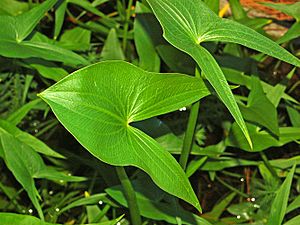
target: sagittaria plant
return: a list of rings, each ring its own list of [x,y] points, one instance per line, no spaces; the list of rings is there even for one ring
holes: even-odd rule
[[[199,105],[193,105],[189,122],[187,135],[185,141],[187,146],[179,163],[153,139],[138,129],[132,126],[132,122],[140,121],[176,110],[182,107],[196,102],[211,93],[200,76],[195,77],[179,74],[165,74],[146,72],[139,68],[128,63],[120,61],[105,61],[76,71],[43,92],[39,96],[48,103],[59,120],[89,152],[102,161],[115,166],[124,187],[131,214],[133,224],[141,224],[139,214],[128,178],[122,166],[135,166],[146,172],[161,189],[188,202],[201,211],[199,202],[183,170],[190,149]],[[223,73],[213,56],[201,44],[205,42],[216,41],[237,43],[277,58],[299,67],[300,60],[272,41],[249,28],[230,20],[218,18],[201,0],[147,0],[163,29],[165,39],[178,49],[190,55],[196,62],[202,74],[209,82],[217,94],[232,114],[248,142],[250,150],[252,146],[251,139],[241,113]],[[199,75],[198,68],[195,73]]]

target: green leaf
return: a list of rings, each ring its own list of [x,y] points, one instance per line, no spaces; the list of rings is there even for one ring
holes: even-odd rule
[[[136,17],[134,23],[134,39],[137,52],[139,56],[139,66],[143,69],[147,71],[155,72],[159,72],[160,70],[160,59],[155,49],[154,44],[147,30],[148,29],[146,20],[148,19],[147,16],[151,11],[142,4],[138,2],[137,3],[136,8],[135,13],[136,11]]]
[[[204,213],[204,217],[211,218],[216,221],[219,220],[219,219],[222,214],[226,209],[228,206],[232,201],[236,195],[236,193],[235,192],[231,192],[233,193],[227,195],[216,204],[214,205],[213,209],[209,212],[205,214]]]
[[[29,67],[34,69],[38,71],[39,74],[45,78],[50,79],[55,81],[59,81],[60,80],[67,75],[68,75],[68,72],[61,67],[52,62],[47,61],[39,59],[35,59],[29,58],[31,59],[26,59],[24,60],[26,64],[28,64]]]
[[[281,44],[292,40],[298,38],[300,33],[300,21],[296,22],[288,29],[288,30],[284,35],[277,40],[277,43]]]
[[[286,107],[291,123],[294,127],[300,127],[300,112],[295,108],[287,105]]]
[[[32,9],[31,10],[16,17],[13,17],[15,24],[12,24],[13,27],[14,25],[15,35],[17,42],[23,41],[33,30],[39,22],[45,15],[45,13],[51,9],[57,1],[58,0],[48,0],[43,3]]]
[[[58,41],[58,45],[66,49],[80,51],[86,51],[90,49],[91,35],[92,32],[90,30],[84,29],[80,27],[77,27],[70,30],[65,31],[61,37],[59,43]]]
[[[277,115],[277,111],[275,107],[270,101],[265,94],[261,85],[259,78],[252,76],[252,86],[250,94],[249,94],[247,106],[245,106],[241,104],[240,107],[243,115],[245,119],[258,124],[265,127],[271,131],[273,133],[278,136],[279,134],[278,122]]]
[[[289,15],[293,17],[298,21],[300,21],[300,2],[296,2],[293,4],[287,4],[269,3],[262,3],[265,5],[275,9]]]
[[[44,143],[35,137],[26,132],[22,131],[13,124],[9,123],[11,122],[5,121],[0,119],[0,128],[4,129],[4,130],[12,135],[21,142],[29,146],[37,152],[38,152],[45,155],[58,158],[66,158],[60,154],[56,152],[50,148]]]
[[[134,188],[140,212],[142,216],[155,220],[160,221],[165,221],[171,224],[178,224],[176,219],[180,218],[184,224],[197,225],[211,225],[209,222],[202,218],[183,209],[177,201],[173,197],[158,189],[148,178],[142,176],[141,178],[133,181],[132,184]],[[105,189],[109,196],[123,206],[128,207],[128,204],[124,195],[122,187],[119,185]]]
[[[56,6],[55,15],[55,20],[54,35],[54,39],[57,39],[61,31],[63,25],[65,14],[67,7],[67,0],[60,0]]]
[[[111,29],[108,35],[101,53],[101,59],[104,60],[125,60],[125,57],[119,41],[115,28]]]
[[[77,200],[69,204],[60,210],[59,213],[60,214],[66,211],[75,207],[83,206],[88,205],[95,205],[99,204],[99,201],[107,202],[117,207],[117,205],[112,203],[107,197],[107,194],[105,193],[100,193],[102,194],[97,194],[83,198]]]
[[[263,130],[256,126],[251,124],[247,124],[248,129],[253,143],[253,151],[261,151],[266,149],[270,147],[279,147],[290,142],[296,141],[296,140],[300,139],[300,128],[294,127],[283,127],[279,128],[279,139],[276,138],[267,131]],[[248,145],[246,140],[243,135],[236,123],[234,123],[231,128],[230,134],[226,140],[227,147],[228,146],[236,147],[247,151],[251,151]]]
[[[247,18],[247,16],[239,0],[229,0],[231,11],[232,9],[232,13],[235,20],[240,20],[246,18]]]
[[[223,71],[228,81],[232,82],[232,83],[245,86],[250,90],[252,89],[252,87],[251,82],[252,84],[251,76],[246,75],[242,72],[237,71],[237,70],[226,68],[222,68]],[[264,91],[267,95],[268,97],[268,93],[272,92],[276,92],[276,85],[275,87],[263,81],[261,81],[261,85],[262,85]],[[282,98],[290,101],[297,104],[300,104],[298,101],[287,94],[285,93],[283,93]],[[274,104],[275,105],[275,101],[271,99],[270,99]],[[277,98],[276,103],[278,100]]]
[[[0,213],[0,217],[1,225],[60,225],[58,224],[48,223],[37,218],[32,216],[26,215],[17,214],[11,213]],[[122,216],[110,221],[106,221],[101,223],[95,223],[89,225],[114,225],[118,223],[122,218],[124,216]]]
[[[0,55],[7,57],[16,58],[28,58],[33,57],[62,62],[72,65],[83,64],[88,64],[87,60],[80,56],[72,52],[54,45],[45,42],[30,40],[32,41],[24,40],[30,34],[31,34],[38,23],[44,16],[47,11],[55,4],[57,0],[48,0],[36,7],[25,13],[15,17],[11,16],[0,16],[0,26],[3,32],[0,33]]]
[[[299,225],[300,223],[300,215],[299,215],[297,216],[296,216],[291,219],[285,223],[283,224],[286,225]]]
[[[72,65],[78,65],[82,64],[84,65],[88,64],[87,60],[75,53],[55,45],[50,44],[41,42],[31,41],[23,41],[19,43],[14,40],[2,39],[0,33],[0,55],[7,57],[14,58],[29,58],[33,57],[40,58],[47,60],[57,61]],[[1,17],[0,20],[1,22]]]
[[[161,24],[164,30],[164,37],[173,45],[179,49],[191,55],[203,71],[205,75],[214,88],[237,122],[250,145],[251,141],[247,129],[229,86],[226,81],[224,76],[218,65],[208,51],[198,44],[208,41],[220,41],[237,43],[261,52],[295,65],[300,67],[300,60],[271,40],[249,28],[238,23],[230,20],[220,18],[215,14],[200,0],[147,0]]]
[[[285,180],[277,192],[274,200],[271,207],[271,211],[268,220],[267,225],[281,225],[285,215],[288,201],[292,183],[293,178],[296,166],[294,165],[293,167],[288,174]]]
[[[1,0],[0,3],[0,15],[7,15],[16,16],[25,12],[29,10],[29,4],[25,2],[21,2],[16,0]]]
[[[42,103],[43,102],[39,99],[35,99],[22,106],[22,107],[15,111],[11,114],[8,116],[7,121],[11,123],[11,124],[16,126],[17,125],[21,122],[23,118],[27,115],[29,111],[36,107],[37,105]]]
[[[214,88],[220,98],[227,107],[241,128],[250,145],[252,145],[246,126],[240,111],[229,86],[222,71],[213,56],[203,47],[199,45],[202,40],[202,34],[220,20],[217,15],[212,12],[201,0],[187,0],[183,2],[179,0],[172,1],[168,0],[147,0],[161,24],[164,31],[164,37],[173,45],[179,49],[189,54],[197,63],[210,83]]]
[[[162,74],[146,72],[128,63],[120,61],[106,61],[82,69],[72,74],[48,89],[40,95],[50,106],[59,120],[75,137],[81,144],[95,156],[105,162],[117,166],[135,166],[147,172],[158,186],[169,193],[183,199],[193,205],[199,210],[200,206],[186,176],[175,159],[156,142],[151,138],[139,130],[131,126],[130,123],[142,120],[173,111],[192,103],[209,94],[209,92],[201,79],[177,74]]]
[[[36,171],[40,170],[43,164],[40,156],[27,146],[16,139],[11,135],[4,131],[0,127],[0,139],[4,155],[4,159],[7,166],[19,183],[23,186],[27,193],[34,206],[37,210],[40,218],[42,219],[44,218],[42,210],[38,200],[39,195],[34,183],[33,175]]]
[[[28,135],[25,143],[23,142],[13,135],[17,134],[10,134],[9,131],[16,132],[8,126],[5,121],[1,121],[0,132],[0,145],[1,155],[10,171],[11,171],[16,179],[23,187],[26,191],[35,208],[37,209],[39,216],[42,220],[44,218],[42,209],[39,203],[38,198],[40,198],[39,194],[35,186],[34,178],[45,178],[53,180],[74,181],[81,181],[85,180],[85,178],[70,176],[57,171],[53,168],[50,168],[45,165],[41,157],[30,145],[26,143],[30,140],[30,135],[24,132],[24,134]],[[36,139],[31,138],[35,143],[32,144],[38,143]],[[1,128],[3,124],[5,129]],[[39,142],[40,146],[42,145],[42,142]],[[10,130],[5,130],[8,128]]]
[[[286,210],[286,213],[288,213],[298,208],[300,208],[300,195],[298,195],[288,206]]]

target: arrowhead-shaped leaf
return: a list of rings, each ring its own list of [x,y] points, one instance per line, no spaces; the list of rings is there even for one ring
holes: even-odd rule
[[[220,18],[215,14],[200,0],[147,0],[161,24],[164,31],[164,37],[173,45],[193,57],[203,71],[205,75],[233,116],[243,132],[251,146],[251,141],[243,118],[223,73],[214,59],[209,52],[199,44],[206,41],[220,41],[237,43],[262,52],[300,67],[300,60],[291,54],[274,42],[251,29],[236,22],[229,20]]]
[[[201,79],[178,74],[162,74],[147,72],[128,63],[120,61],[105,61],[77,71],[43,92],[41,96],[50,106],[60,121],[75,137],[81,144],[95,156],[105,162],[117,166],[135,166],[147,172],[158,186],[167,192],[188,202],[200,209],[199,203],[185,174],[175,159],[154,140],[141,131],[129,124],[131,123],[173,111],[192,103],[209,94],[209,92]]]

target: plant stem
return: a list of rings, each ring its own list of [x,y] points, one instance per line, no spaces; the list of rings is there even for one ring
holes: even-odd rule
[[[190,113],[188,121],[187,129],[185,134],[183,144],[182,151],[180,156],[179,163],[183,169],[184,170],[186,169],[187,161],[188,163],[188,158],[192,148],[194,139],[194,135],[197,123],[198,116],[199,112],[200,105],[200,101],[195,102],[197,103],[192,104]],[[201,78],[200,77],[200,73],[198,68],[196,68],[195,73],[195,77]]]
[[[137,203],[136,196],[134,190],[130,181],[128,177],[124,168],[125,167],[116,167],[116,171],[122,185],[125,197],[127,201],[131,219],[132,225],[140,225],[143,223],[142,222],[139,210]]]
[[[228,184],[217,176],[216,175],[216,180],[218,181],[230,190],[236,193],[245,198],[249,198],[250,196],[248,194],[244,193],[241,191],[235,188]]]
[[[125,22],[124,26],[123,41],[122,45],[124,53],[126,52],[127,44],[127,38],[128,34],[129,22],[131,14],[131,9],[133,2],[133,0],[129,0],[128,5],[126,12]]]
[[[267,157],[264,152],[259,152],[261,157],[262,158],[264,163],[266,167],[272,175],[274,178],[278,179],[278,177],[277,173],[273,167],[270,163]]]

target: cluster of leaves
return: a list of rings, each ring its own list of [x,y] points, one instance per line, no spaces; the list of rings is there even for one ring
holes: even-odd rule
[[[264,32],[263,27],[270,23],[266,19],[248,18],[238,0],[229,0],[233,18],[222,19],[218,17],[219,1],[183,0],[110,1],[106,0],[46,0],[41,3],[36,1],[1,0],[0,5],[0,104],[0,155],[1,159],[0,200],[0,224],[129,224],[130,218],[126,208],[133,214],[131,200],[135,202],[138,215],[131,215],[132,224],[140,224],[138,217],[142,216],[144,224],[246,224],[291,225],[300,223],[299,168],[300,106],[297,90],[299,82],[294,81],[300,62],[300,49],[297,39],[300,32],[299,13],[300,5],[267,4],[271,7],[293,16],[296,20],[287,33],[275,43]],[[283,68],[288,68],[288,74],[275,83],[270,74]],[[119,168],[123,166],[133,166],[127,169],[131,182],[121,179]],[[128,198],[128,186],[133,188],[135,199]],[[270,56],[282,61],[272,60],[273,67],[266,67]],[[190,204],[186,206],[179,198]],[[39,218],[24,214],[33,214]]]

